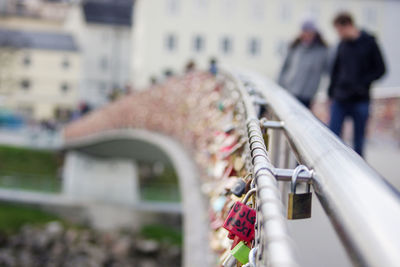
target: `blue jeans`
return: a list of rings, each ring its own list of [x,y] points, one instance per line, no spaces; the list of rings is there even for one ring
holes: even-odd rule
[[[331,117],[329,127],[336,135],[341,136],[343,123],[346,117],[351,117],[353,121],[353,133],[354,131],[353,139],[354,149],[359,155],[363,156],[363,150],[365,138],[365,132],[368,119],[369,115],[369,101],[351,102],[343,102],[333,101],[331,108]]]

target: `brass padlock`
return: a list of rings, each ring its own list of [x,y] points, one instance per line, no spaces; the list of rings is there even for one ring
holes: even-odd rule
[[[310,172],[304,165],[298,165],[294,171],[291,182],[291,193],[289,193],[288,206],[288,212],[287,216],[289,220],[299,219],[303,219],[310,218],[311,216],[312,198],[312,194],[310,190],[310,185],[311,184],[307,183],[307,193],[296,194],[297,177],[301,172],[305,171]]]

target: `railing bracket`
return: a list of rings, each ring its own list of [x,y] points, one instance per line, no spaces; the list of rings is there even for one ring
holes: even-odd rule
[[[286,169],[274,168],[271,170],[273,174],[278,181],[285,181],[290,182],[294,173],[295,170],[293,169]],[[297,177],[297,182],[302,182],[311,184],[312,183],[312,179],[314,174],[313,170],[309,171],[306,171],[300,172],[298,176]]]
[[[266,118],[262,118],[260,121],[260,124],[262,128],[269,129],[283,130],[284,128],[284,122],[282,121],[275,121],[267,120]]]

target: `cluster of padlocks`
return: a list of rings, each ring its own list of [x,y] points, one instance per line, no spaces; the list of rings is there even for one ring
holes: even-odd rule
[[[213,142],[208,146],[209,160],[208,176],[214,179],[203,185],[203,191],[207,194],[210,201],[209,215],[210,219],[211,247],[217,254],[219,259],[218,266],[256,266],[257,236],[257,188],[253,174],[252,155],[249,150],[248,133],[245,126],[246,120],[239,103],[240,99],[234,92],[230,91],[224,95],[234,107],[223,110],[224,116],[231,119],[220,131],[215,132]],[[277,169],[273,168],[269,169],[278,182],[283,176],[285,181],[291,181],[291,191],[288,195],[287,219],[302,219],[311,217],[311,195],[309,182],[307,185],[307,193],[296,193],[297,179],[300,175],[307,178],[312,174],[305,166],[299,165],[293,170]],[[264,146],[268,148],[269,137],[268,124],[264,119],[259,123],[262,130]],[[273,121],[272,126],[276,126]]]
[[[207,73],[194,72],[182,77],[172,77],[162,84],[156,85],[146,90],[135,92],[131,95],[126,96],[95,112],[91,113],[67,127],[64,132],[66,138],[72,138],[112,129],[129,128],[145,129],[150,131],[159,132],[179,140],[190,151],[194,151],[195,158],[203,156],[199,153],[212,138],[212,134],[219,126],[223,113],[219,112],[231,105],[225,101],[221,101],[221,88],[215,77]]]
[[[250,190],[251,184],[251,178],[245,166],[246,160],[246,154],[244,151],[246,141],[241,132],[240,126],[242,118],[242,114],[237,114],[234,109],[229,109],[220,112],[225,112],[225,116],[230,118],[229,124],[226,125],[226,129],[222,129],[215,133],[215,138],[209,147],[210,159],[209,176],[215,179],[203,185],[203,191],[208,194],[210,201],[210,211],[211,245],[212,249],[220,255],[221,263],[231,254],[240,262],[243,264],[247,263],[248,255],[250,251],[251,244],[255,235],[254,227],[256,218],[253,201],[253,194],[256,190]]]
[[[238,131],[240,121],[236,121],[236,128],[232,125],[222,132],[217,133],[213,143],[213,147],[211,175],[216,179],[212,182],[207,183],[203,186],[203,190],[208,194],[210,201],[210,212],[211,248],[219,255],[220,261],[219,265],[227,265],[227,261],[231,258],[241,264],[248,263],[249,256],[253,241],[255,237],[255,229],[256,215],[254,198],[255,188],[251,189],[252,177],[246,167],[246,153],[244,153],[246,143],[246,139],[240,135],[240,130]],[[236,114],[232,114],[233,119]]]

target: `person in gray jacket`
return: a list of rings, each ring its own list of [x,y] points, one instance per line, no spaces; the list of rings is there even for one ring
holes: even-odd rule
[[[282,87],[286,89],[308,108],[310,108],[313,99],[318,89],[321,77],[323,73],[327,68],[328,48],[321,35],[312,21],[305,21],[302,25],[302,31],[299,37],[294,40],[290,46],[279,76],[278,82]]]

